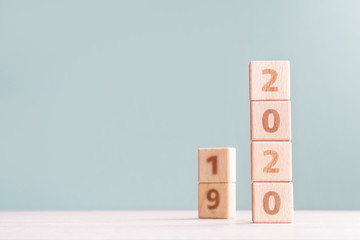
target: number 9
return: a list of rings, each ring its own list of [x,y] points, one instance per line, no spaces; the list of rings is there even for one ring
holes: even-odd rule
[[[207,194],[207,197],[208,201],[213,202],[215,203],[212,205],[208,205],[208,209],[216,209],[218,207],[220,199],[219,193],[218,191],[214,189],[210,189]],[[212,196],[213,195],[215,196]]]

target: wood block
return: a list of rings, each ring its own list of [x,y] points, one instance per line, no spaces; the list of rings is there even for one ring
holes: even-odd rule
[[[290,181],[286,183],[252,183],[252,219],[254,223],[289,223],[293,222],[293,185]]]
[[[231,218],[235,218],[236,214],[236,183],[199,183],[198,209],[199,213],[199,218],[222,218],[226,219]]]
[[[198,169],[199,183],[219,183],[236,182],[236,148],[200,148],[198,151]]]
[[[292,181],[292,147],[291,142],[251,142],[251,177],[252,181],[258,181],[262,182],[269,181]]]
[[[251,117],[251,140],[255,141],[268,140],[283,141],[287,141],[291,140],[291,101],[263,101],[261,102],[255,101],[250,103]]]
[[[250,100],[290,100],[290,65],[289,61],[251,61],[249,67],[250,94]]]

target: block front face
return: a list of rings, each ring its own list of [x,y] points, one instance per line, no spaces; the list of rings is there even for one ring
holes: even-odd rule
[[[249,66],[250,74],[249,73],[250,81],[250,100],[290,100],[290,65],[289,61],[252,61]]]
[[[262,182],[267,181],[292,181],[292,147],[291,142],[252,142],[251,147],[251,173],[252,181],[258,181]]]
[[[198,173],[200,183],[217,183],[236,182],[236,148],[202,148],[198,150],[198,167],[199,175]]]
[[[293,184],[290,182],[286,183],[252,183],[252,214],[253,222],[258,223],[289,223],[293,222]]]
[[[265,141],[269,140],[282,141],[287,141],[291,140],[291,101],[265,101],[263,102],[251,102],[251,140],[256,141]]]
[[[200,183],[198,191],[199,195],[198,198],[198,202],[199,218],[235,218],[236,214],[236,183]]]

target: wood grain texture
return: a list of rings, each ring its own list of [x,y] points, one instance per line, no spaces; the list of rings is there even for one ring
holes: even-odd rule
[[[236,182],[236,148],[200,148],[198,151],[198,175],[200,183],[219,183]]]
[[[198,204],[199,218],[224,218],[224,219],[236,217],[236,183],[200,183],[198,191],[199,194],[198,199]]]
[[[221,239],[225,240],[260,239],[288,240],[293,239],[301,240],[308,239],[338,239],[360,239],[360,211],[294,211],[294,217],[296,221],[292,224],[252,224],[250,210],[237,211],[236,219],[197,219],[197,210],[177,211],[126,211],[6,211],[0,212],[0,240],[119,240],[158,240],[169,239],[206,240]]]
[[[253,141],[287,141],[291,140],[291,101],[265,101],[263,102],[251,102],[250,105],[251,139]]]
[[[262,182],[267,181],[292,181],[292,146],[291,142],[251,142],[251,177],[252,181],[258,181]]]
[[[252,61],[249,65],[250,98],[251,101],[256,100],[264,101],[265,100],[290,100],[290,65],[289,61]]]
[[[255,183],[252,183],[252,219],[254,223],[289,223],[293,222],[293,184],[290,182],[285,183],[265,182],[259,182]]]

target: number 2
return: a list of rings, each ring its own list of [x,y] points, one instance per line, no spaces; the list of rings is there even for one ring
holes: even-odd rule
[[[263,76],[265,74],[270,74],[271,76],[269,81],[262,87],[262,91],[269,92],[274,92],[278,91],[278,87],[274,87],[272,86],[275,82],[277,78],[278,75],[276,71],[272,69],[264,69],[262,72]]]
[[[207,161],[208,163],[212,163],[212,172],[213,174],[217,174],[217,156],[212,156],[208,158]]]
[[[264,151],[264,156],[269,155],[273,156],[272,157],[272,160],[263,168],[263,172],[266,173],[277,173],[279,172],[279,168],[273,168],[273,166],[277,163],[278,159],[278,153],[275,151],[271,150],[268,150]]]

